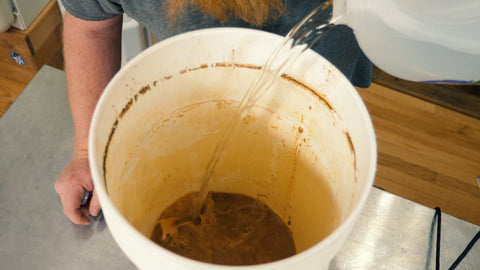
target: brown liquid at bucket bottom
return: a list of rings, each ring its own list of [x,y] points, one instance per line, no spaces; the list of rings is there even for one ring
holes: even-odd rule
[[[211,263],[229,265],[248,265],[266,263],[282,259],[296,254],[295,245],[291,231],[281,218],[264,203],[249,196],[233,193],[210,192],[207,197],[198,216],[193,220],[188,218],[196,192],[191,192],[179,198],[163,211],[155,226],[151,238],[154,242],[175,253],[197,260]]]

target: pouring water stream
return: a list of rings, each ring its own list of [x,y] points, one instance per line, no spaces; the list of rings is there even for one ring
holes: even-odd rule
[[[311,47],[327,32],[334,27],[336,22],[343,17],[342,15],[332,18],[328,8],[332,7],[332,0],[324,2],[318,6],[291,29],[280,44],[272,53],[263,67],[261,72],[247,90],[232,118],[215,148],[213,155],[209,162],[205,171],[201,178],[201,187],[195,199],[191,213],[190,218],[194,219],[198,214],[209,192],[209,185],[214,174],[217,164],[226,155],[225,146],[229,140],[232,133],[262,95],[271,88],[274,83],[293,62],[305,51]]]

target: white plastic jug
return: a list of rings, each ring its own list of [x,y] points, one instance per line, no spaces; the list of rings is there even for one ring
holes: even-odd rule
[[[457,83],[480,83],[480,0],[459,0],[455,1],[445,0],[333,0],[333,17],[344,16],[336,24],[346,24],[354,30],[354,34],[362,50],[375,65],[386,72],[403,79],[422,82]]]

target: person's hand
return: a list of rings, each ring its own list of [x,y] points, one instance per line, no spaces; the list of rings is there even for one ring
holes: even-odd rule
[[[87,217],[89,215],[97,216],[100,210],[100,205],[96,193],[95,193],[88,162],[88,156],[85,150],[83,153],[75,155],[59,177],[55,183],[55,189],[60,196],[63,207],[63,212],[70,220],[76,224],[87,225],[91,223]],[[93,195],[89,205],[81,206],[81,202],[84,196],[85,190],[93,192]]]

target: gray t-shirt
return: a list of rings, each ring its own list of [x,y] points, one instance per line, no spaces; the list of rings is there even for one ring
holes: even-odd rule
[[[254,28],[282,35],[287,34],[289,30],[309,12],[319,4],[319,0],[284,0],[286,11],[278,19],[272,19],[259,28],[251,25],[239,19],[233,18],[223,23],[205,14],[199,9],[189,8],[181,18],[177,18],[174,23],[170,23],[166,10],[163,5],[167,1],[161,0],[80,0],[62,0],[65,9],[74,16],[84,20],[95,21],[105,20],[125,13],[130,17],[136,20],[153,32],[158,40],[162,40],[171,36],[189,31],[206,28],[228,26]],[[372,64],[360,49],[351,29],[346,26],[340,25],[335,27],[324,36],[313,48],[317,52],[334,64],[355,86],[366,87],[370,86]]]

